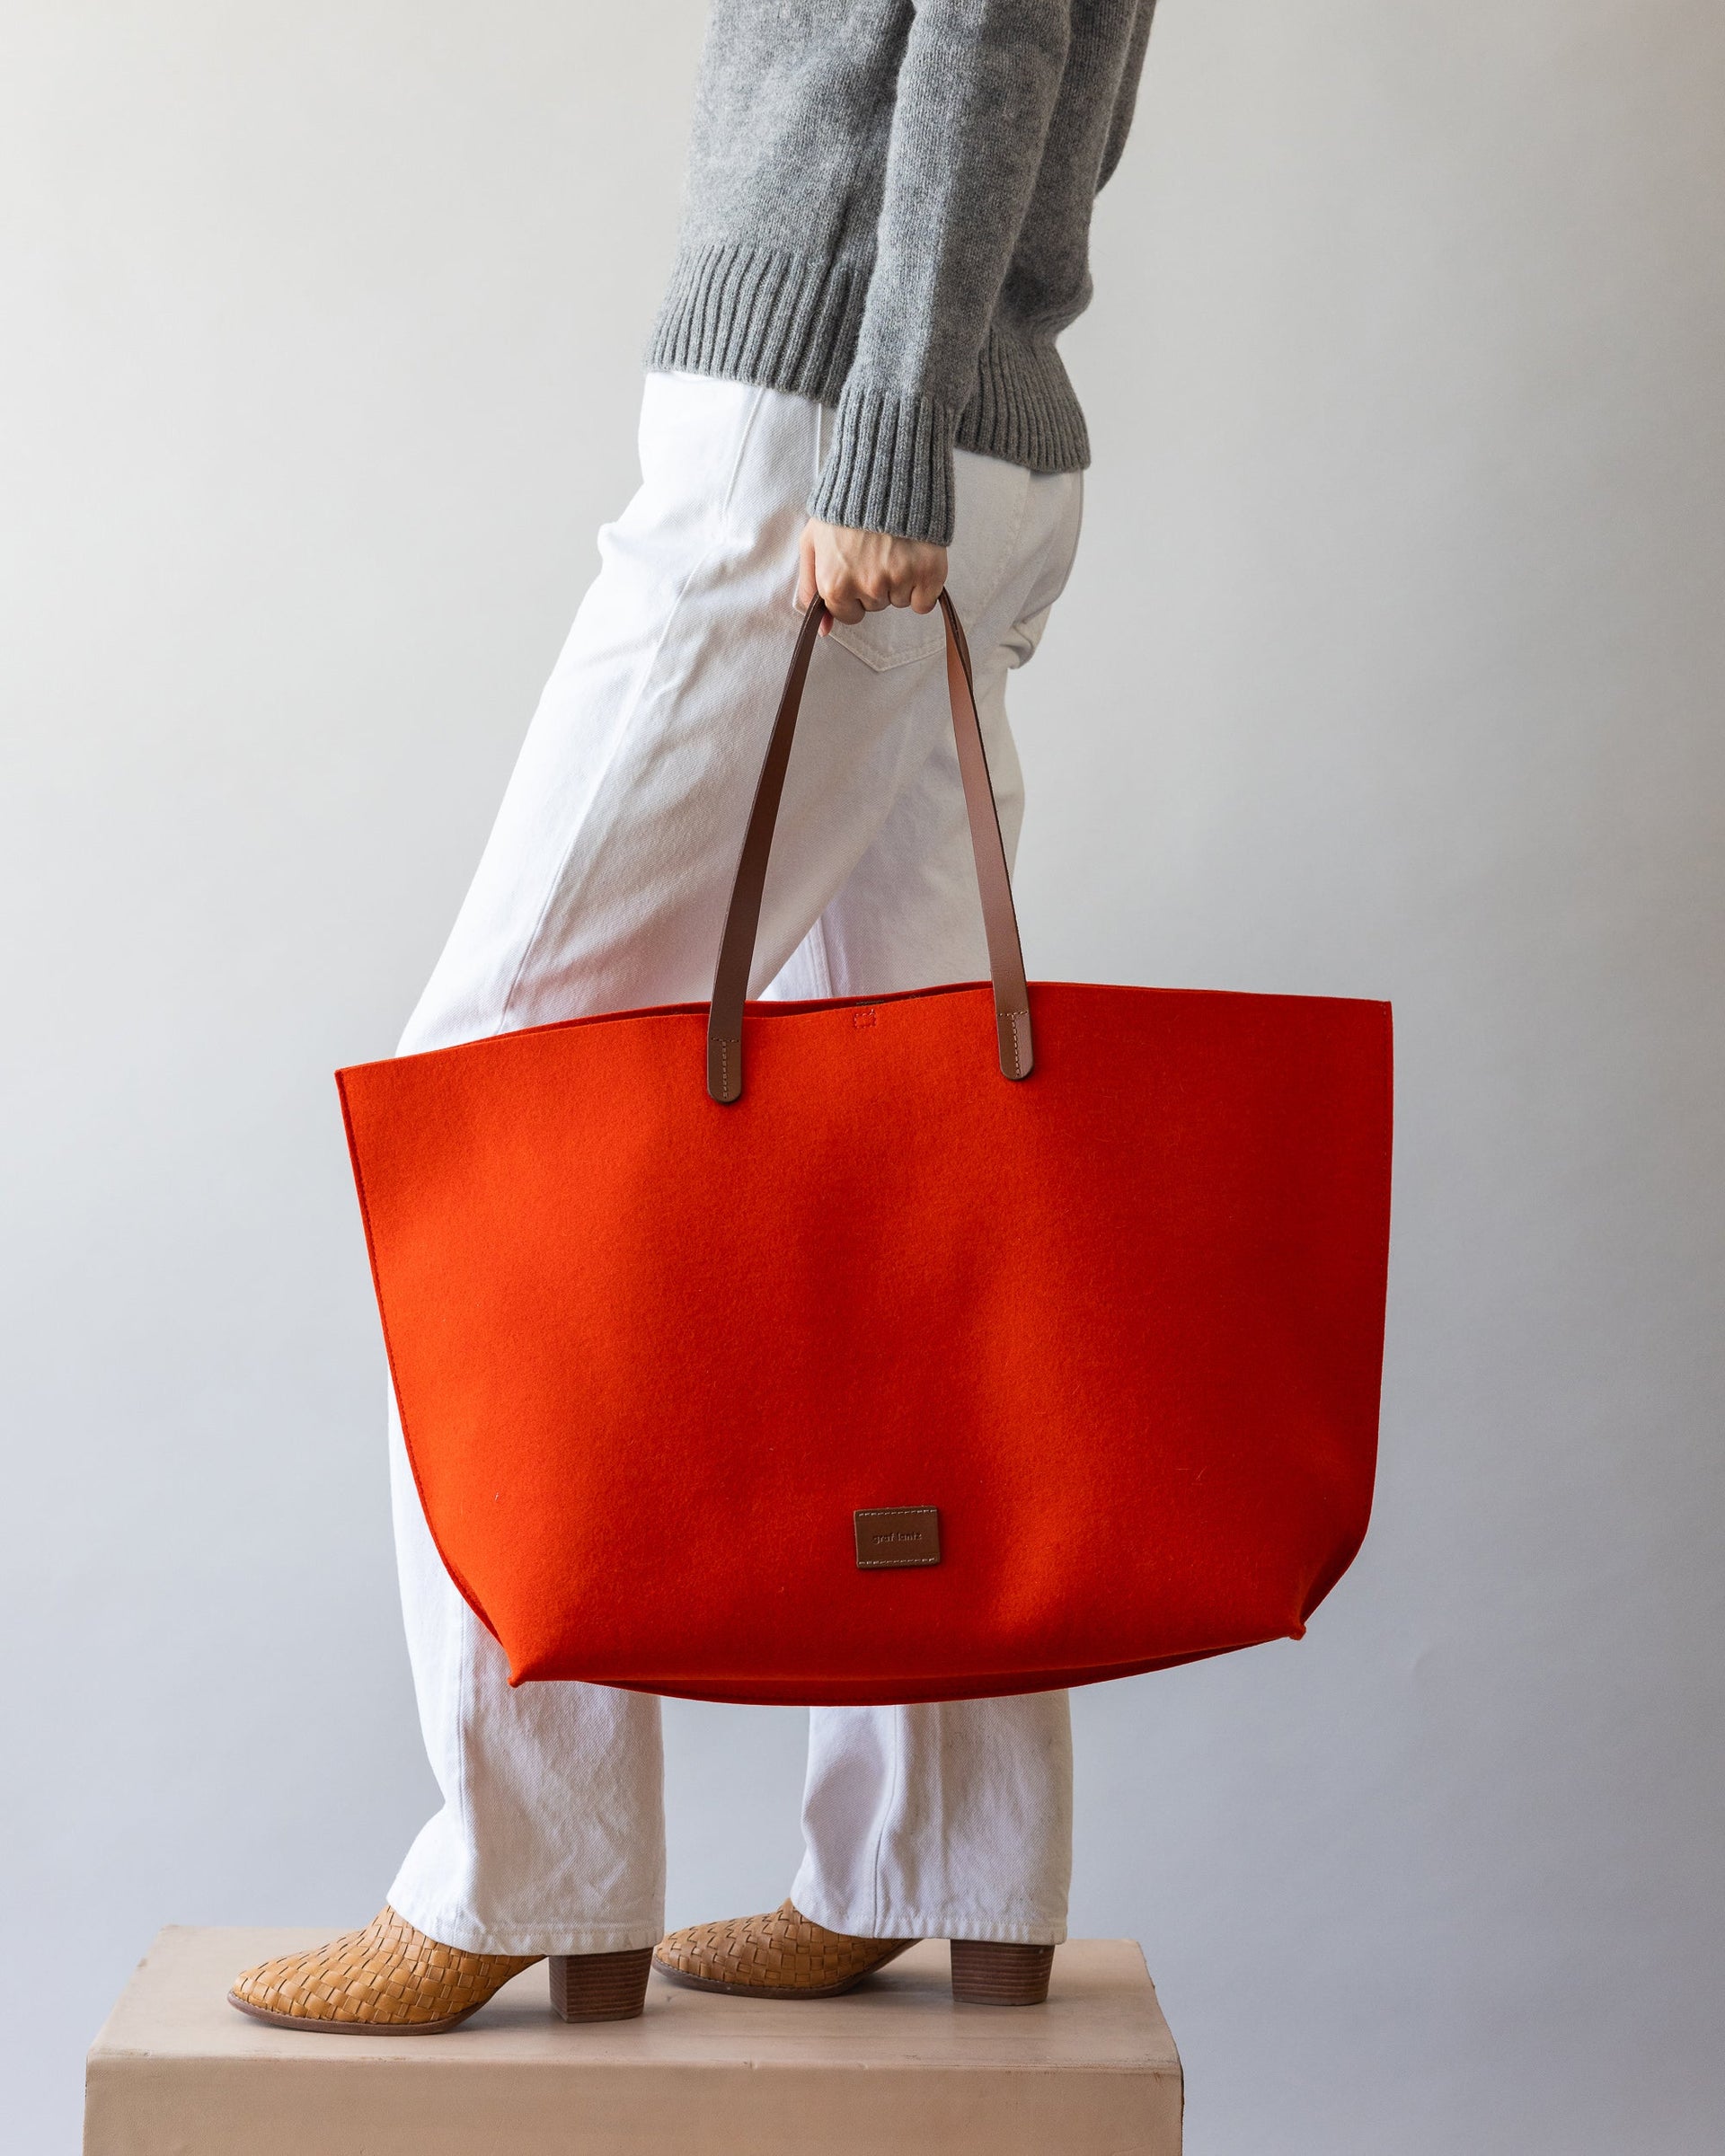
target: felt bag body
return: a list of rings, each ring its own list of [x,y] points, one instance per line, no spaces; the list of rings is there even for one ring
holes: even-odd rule
[[[1119,1676],[1299,1632],[1360,1545],[1373,1491],[1388,1237],[1391,1052],[1388,1006],[1360,1000],[1025,983],[961,632],[947,603],[949,685],[989,941],[992,979],[873,1000],[744,1003],[770,840],[820,603],[806,617],[750,818],[711,1003],[584,1019],[345,1070],[338,1076],[394,1385],[420,1501],[448,1571],[521,1680],[567,1679],[721,1701],[857,1704],[997,1695]]]

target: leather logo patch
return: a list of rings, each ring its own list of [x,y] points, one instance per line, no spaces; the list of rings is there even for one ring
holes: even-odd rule
[[[854,1515],[857,1568],[866,1569],[935,1565],[941,1561],[939,1512],[934,1507],[857,1510]]]

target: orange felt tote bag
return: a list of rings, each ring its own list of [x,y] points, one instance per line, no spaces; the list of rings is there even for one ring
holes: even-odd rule
[[[953,720],[988,940],[992,980],[868,1000],[744,1003],[767,856],[820,606],[804,619],[745,838],[711,1003],[577,1020],[342,1071],[339,1081],[395,1390],[424,1512],[450,1574],[521,1680],[565,1679],[722,1701],[857,1704],[989,1696],[1094,1682],[1299,1633],[1361,1542],[1373,1489],[1388,1233],[1392,1047],[1387,1005],[1367,1001],[1026,982],[961,631],[944,600]]]

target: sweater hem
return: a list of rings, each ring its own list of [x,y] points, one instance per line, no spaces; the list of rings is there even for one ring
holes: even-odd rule
[[[1087,469],[1092,457],[1084,415],[1053,340],[1038,339],[996,325],[989,330],[978,359],[977,386],[959,418],[955,446],[1046,474]]]
[[[996,321],[984,339],[970,396],[958,411],[916,383],[850,380],[872,264],[852,257],[826,260],[736,243],[712,243],[680,254],[648,349],[648,369],[717,376],[809,397],[840,411],[839,433],[816,496],[832,522],[854,522],[867,510],[876,518],[861,528],[905,528],[905,536],[934,536],[950,510],[950,451],[956,446],[1046,474],[1084,469],[1090,462],[1090,444],[1081,408],[1051,337]],[[877,473],[874,460],[884,455],[889,468]]]
[[[783,251],[722,243],[688,250],[679,257],[649,347],[649,371],[692,373],[745,382],[838,404],[854,353],[871,265],[845,259],[824,262]]]

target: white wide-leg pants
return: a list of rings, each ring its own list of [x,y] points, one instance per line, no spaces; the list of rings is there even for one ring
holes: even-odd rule
[[[831,416],[811,401],[746,385],[682,376],[650,376],[643,397],[641,490],[599,541],[602,563],[539,704],[466,902],[400,1047],[410,1053],[575,1015],[706,998],[745,818],[793,639],[797,543]],[[659,1710],[656,1699],[578,1683],[508,1684],[505,1659],[447,1577],[428,1533],[393,1414],[394,1515],[407,1633],[426,1745],[446,1801],[412,1845],[388,1898],[421,1931],[466,1950],[568,1954],[643,1947],[662,1935],[664,1873]],[[986,976],[986,958],[946,700],[941,619],[893,609],[824,641],[814,657],[767,881],[752,994],[866,995]],[[791,1896],[809,1918],[849,1935],[1060,1941],[1071,1862],[1071,1753],[1065,1693],[990,1701],[813,1710],[803,1816],[807,1852]],[[1022,822],[1022,777],[1004,714],[1005,674],[1031,656],[1077,544],[1082,482],[960,453],[949,586],[970,638],[982,721],[1010,855]]]

